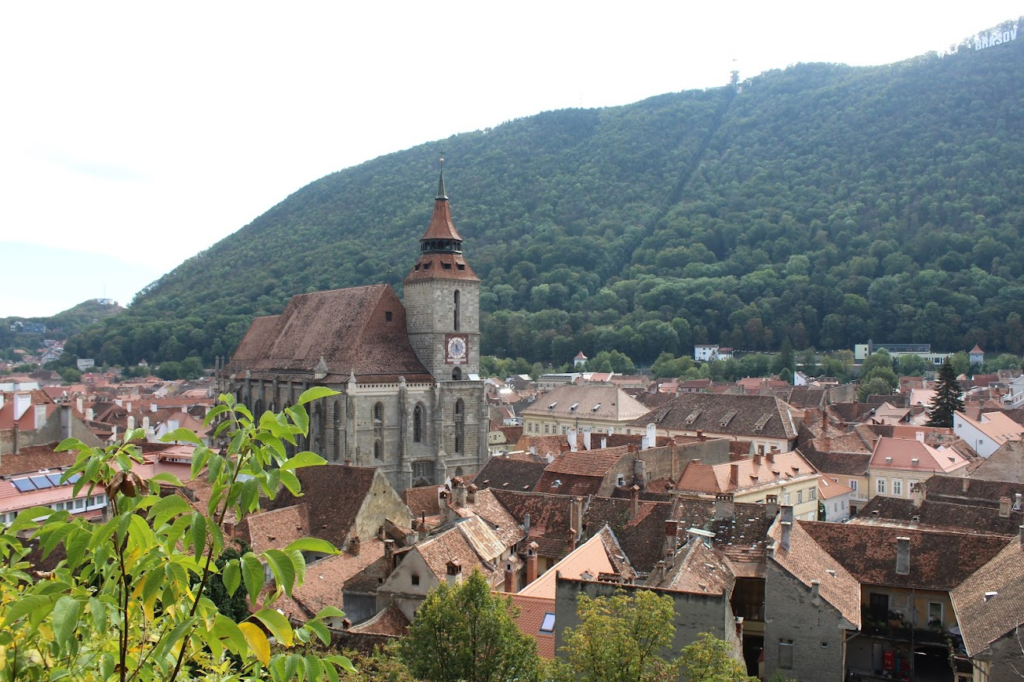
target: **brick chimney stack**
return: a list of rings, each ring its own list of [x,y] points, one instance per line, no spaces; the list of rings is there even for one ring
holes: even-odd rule
[[[526,565],[526,583],[529,584],[535,581],[538,576],[538,561],[537,550],[538,546],[536,542],[531,542],[528,546],[527,550]],[[1022,531],[1022,535],[1024,535],[1024,531]]]
[[[504,582],[503,591],[507,593],[512,593],[516,592],[515,585],[515,572],[511,561],[507,561],[505,565]]]

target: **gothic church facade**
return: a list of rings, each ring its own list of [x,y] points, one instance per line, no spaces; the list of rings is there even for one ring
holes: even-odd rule
[[[452,223],[442,172],[432,217],[420,243],[420,254],[404,282],[404,304],[388,284],[295,295],[280,315],[256,318],[232,357],[218,372],[224,388],[257,414],[290,406],[310,386],[328,386],[340,394],[311,404],[309,438],[299,446],[316,452],[330,462],[379,467],[398,491],[411,486],[442,483],[447,477],[477,472],[487,458],[488,415],[483,382],[479,378],[480,337],[479,280],[462,255],[462,240]]]

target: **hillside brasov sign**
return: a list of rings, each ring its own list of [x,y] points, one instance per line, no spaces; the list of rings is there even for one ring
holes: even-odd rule
[[[1016,39],[1019,26],[1015,25],[1011,28],[1003,31],[994,31],[987,33],[977,35],[974,44],[974,49],[979,50],[1009,42]]]

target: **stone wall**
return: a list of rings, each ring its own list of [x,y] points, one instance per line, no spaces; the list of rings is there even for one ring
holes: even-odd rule
[[[675,634],[670,651],[664,652],[668,656],[675,656],[684,647],[696,641],[701,633],[708,632],[730,643],[738,660],[742,661],[740,646],[735,630],[733,613],[727,595],[700,594],[654,589],[657,593],[670,596],[675,604]],[[560,650],[564,643],[564,629],[578,626],[579,622],[576,613],[576,604],[579,594],[586,594],[590,597],[609,596],[619,589],[630,591],[652,588],[566,579],[558,577],[556,587],[555,649],[559,656],[563,656]]]
[[[765,604],[764,667],[766,678],[779,669],[787,678],[803,682],[842,682],[844,674],[844,646],[845,630],[842,626],[843,619],[839,611],[820,598],[812,598],[812,590],[769,559],[767,565]],[[783,658],[792,660],[792,667],[784,667]]]

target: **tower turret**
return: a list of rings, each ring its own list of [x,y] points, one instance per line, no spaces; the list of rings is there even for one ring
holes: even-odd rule
[[[466,379],[468,374],[477,374],[479,370],[479,295],[480,281],[466,261],[462,251],[462,239],[452,222],[442,167],[432,216],[429,225],[420,240],[420,255],[404,282],[404,301],[409,339],[418,357],[435,379],[441,381]]]

